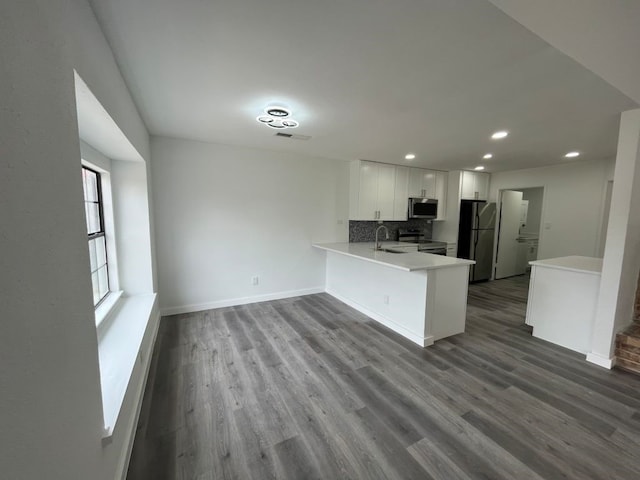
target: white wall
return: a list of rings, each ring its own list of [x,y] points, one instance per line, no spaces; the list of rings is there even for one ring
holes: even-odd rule
[[[102,411],[97,347],[80,176],[80,154],[74,95],[74,67],[88,84],[142,155],[148,160],[147,133],[90,8],[84,0],[0,2],[0,152],[0,252],[0,425],[0,462],[3,479],[80,479],[113,480],[126,457],[128,442],[137,406],[126,393],[121,426],[108,444],[102,445]]]
[[[159,280],[161,307],[164,313],[192,311],[261,299],[290,295],[324,287],[325,275],[324,254],[310,246],[315,242],[348,241],[348,162],[253,149],[157,137],[152,137],[154,203],[159,266]],[[255,275],[259,276],[259,285],[253,286],[250,279]]]
[[[147,184],[147,169],[145,163],[141,162],[117,161],[113,160],[111,169],[114,215],[117,231],[117,250],[120,278],[120,288],[130,295],[150,293],[154,292],[152,273],[152,257],[148,247],[150,243],[150,223]]]
[[[499,190],[510,189],[518,190],[534,187],[544,187],[544,197],[538,255],[538,259],[543,259],[571,255],[595,256],[597,252],[599,234],[603,212],[603,196],[610,169],[610,161],[584,161],[567,163],[556,166],[492,173],[489,201],[496,201]]]
[[[607,233],[601,281],[590,353],[587,359],[604,366],[608,366],[614,353],[615,334],[621,330],[632,321],[640,262],[640,216],[637,209],[640,204],[640,109],[623,113],[618,144],[614,183]]]

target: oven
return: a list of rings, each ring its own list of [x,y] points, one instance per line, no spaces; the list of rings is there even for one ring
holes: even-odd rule
[[[447,244],[444,242],[435,241],[428,239],[422,230],[413,229],[400,229],[399,231],[398,238],[399,242],[415,243],[418,244],[418,252],[427,253],[446,256],[447,250],[446,251]]]

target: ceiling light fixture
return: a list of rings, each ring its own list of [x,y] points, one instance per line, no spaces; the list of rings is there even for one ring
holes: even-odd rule
[[[498,131],[494,133],[491,136],[492,139],[501,139],[507,137],[509,133],[508,131]]]
[[[488,153],[484,155],[483,158],[484,159],[490,159],[494,156],[490,153]]]
[[[485,167],[483,166],[477,166],[473,169],[476,171],[481,171],[485,169]]]
[[[276,106],[272,106],[274,107],[268,107],[265,109],[265,113],[273,117],[284,118],[288,117],[290,116],[290,112],[287,108]]]
[[[565,155],[566,158],[572,158],[577,157],[581,154],[580,153],[576,151],[573,151],[566,154]]]
[[[276,129],[297,128],[300,124],[291,117],[291,111],[287,108],[280,106],[269,106],[264,109],[264,114],[260,115],[256,118],[257,121],[266,125],[269,127]]]
[[[408,160],[412,160],[416,158],[416,155],[412,153],[408,153],[410,154],[405,155],[405,159]]]

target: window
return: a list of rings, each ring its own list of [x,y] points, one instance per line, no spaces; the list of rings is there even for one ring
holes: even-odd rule
[[[107,262],[107,255],[102,191],[100,173],[83,166],[82,173],[85,211],[88,235],[88,243],[89,247],[94,306],[98,305],[106,296],[109,292],[109,278]]]

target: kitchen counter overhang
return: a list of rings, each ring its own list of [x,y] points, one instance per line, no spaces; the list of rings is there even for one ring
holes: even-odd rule
[[[406,253],[390,253],[374,249],[374,243],[370,242],[363,242],[361,243],[334,243],[314,244],[313,246],[320,249],[358,258],[362,260],[371,262],[406,271],[428,270],[467,265],[473,265],[475,261],[440,255],[436,255],[415,251],[410,251]],[[383,242],[383,248],[406,248],[407,243]]]
[[[390,253],[373,250],[373,243],[350,244],[346,243],[315,244],[316,248],[326,251],[326,292],[421,346],[428,346],[438,339],[464,332],[465,325],[469,267],[474,261],[416,252],[402,253]],[[393,249],[393,244],[385,243],[384,247]]]

